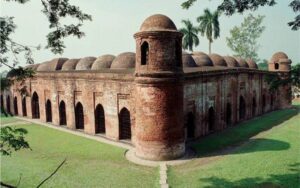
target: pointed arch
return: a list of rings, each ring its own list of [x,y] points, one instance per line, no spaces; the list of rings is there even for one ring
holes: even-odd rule
[[[18,115],[18,105],[17,98],[15,95],[14,100],[14,111],[15,115]]]
[[[227,126],[231,125],[232,121],[232,108],[230,103],[227,103],[226,108],[226,124]]]
[[[84,113],[82,104],[79,102],[78,102],[75,107],[75,121],[76,129],[84,129]]]
[[[25,95],[22,99],[22,114],[23,116],[27,116],[27,108],[26,103],[26,99]]]
[[[252,115],[253,117],[256,116],[256,107],[257,109],[256,99],[257,98],[253,97],[252,102]]]
[[[119,114],[119,138],[122,139],[131,139],[131,124],[130,113],[128,109],[124,107],[125,108],[122,108]]]
[[[105,133],[106,129],[105,131],[105,118],[104,109],[102,105],[100,104],[98,104],[95,109],[95,133]]]
[[[39,102],[39,97],[37,93],[35,91],[32,96],[31,104],[32,110],[32,118],[37,119],[41,118],[40,117]]]
[[[215,128],[215,111],[213,107],[210,107],[208,111],[208,130],[209,132],[213,132]]]
[[[62,125],[67,125],[66,111],[65,102],[62,100],[59,105],[59,124]]]
[[[145,41],[145,43],[144,41],[141,47],[141,65],[147,65],[149,61],[149,46],[148,42]]]
[[[46,116],[46,122],[52,122],[52,109],[50,100],[48,99],[46,102],[45,106]]]
[[[240,96],[239,105],[239,119],[241,120],[245,119],[246,113],[246,105],[245,100],[243,96]]]
[[[187,126],[186,124],[187,130],[187,138],[190,139],[194,138],[195,136],[195,117],[193,113],[194,112],[189,112],[187,115]]]
[[[10,96],[8,95],[6,99],[6,103],[7,113],[10,114],[11,114],[10,103]]]

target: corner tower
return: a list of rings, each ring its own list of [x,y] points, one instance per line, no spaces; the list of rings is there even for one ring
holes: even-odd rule
[[[136,140],[135,144],[136,148],[136,155],[141,158],[151,160],[168,160],[180,157],[184,155],[185,149],[183,119],[183,79],[182,56],[182,34],[178,32],[176,27],[172,20],[165,16],[160,14],[148,17],[143,23],[139,32],[134,35],[136,42],[136,65],[135,74],[136,96],[136,122],[135,124]]]
[[[292,62],[285,53],[281,52],[278,52],[274,54],[269,62],[268,66],[268,70],[272,72],[277,72],[277,73],[282,80],[287,79],[291,76],[290,74],[291,68],[291,64]],[[285,84],[287,85],[280,86],[278,89],[279,101],[279,107],[282,109],[291,107],[291,98],[292,100],[291,93],[291,84],[289,83]]]

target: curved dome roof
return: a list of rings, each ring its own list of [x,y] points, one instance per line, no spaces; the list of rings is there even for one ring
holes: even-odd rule
[[[288,59],[288,56],[283,52],[278,52],[274,54],[273,55],[271,59],[271,62],[277,62],[281,59]]]
[[[172,20],[168,17],[164,15],[160,14],[156,14],[147,18],[143,23],[140,28],[140,31],[162,31],[166,30],[166,31],[170,30],[177,31],[177,29],[175,25]]]
[[[238,63],[240,67],[249,68],[249,66],[247,62],[243,59],[239,57],[237,57],[235,58]]]
[[[67,71],[68,70],[75,70],[76,66],[80,59],[70,59],[66,61],[63,65],[61,70]]]
[[[209,56],[212,61],[214,66],[227,66],[226,62],[223,57],[217,54],[210,54]]]
[[[223,57],[225,61],[226,62],[228,67],[239,67],[239,65],[235,58],[230,56],[225,56]]]
[[[198,66],[213,66],[213,65],[212,61],[208,55],[202,52],[194,52],[193,51],[192,56],[195,62]]]
[[[27,69],[31,69],[35,71],[36,71],[40,64],[32,64],[25,67]]]
[[[120,69],[135,68],[135,53],[131,52],[125,52],[120,54],[113,60],[113,61],[110,68],[113,69]]]
[[[53,59],[49,61],[43,63],[38,66],[37,71],[52,71],[61,70],[63,65],[68,59],[66,58],[56,58],[54,59]]]
[[[108,55],[103,55],[97,58],[94,62],[91,68],[93,70],[97,70],[105,68],[110,68],[112,63],[115,58],[115,57],[116,56],[112,55],[106,54]]]
[[[256,63],[251,59],[249,59],[248,58],[247,63],[249,67],[250,68],[254,69],[258,69],[258,67]]]
[[[76,66],[76,70],[90,70],[93,63],[96,59],[95,57],[85,57],[81,59],[78,61],[78,62]]]
[[[197,65],[193,58],[191,54],[184,52],[182,54],[182,59],[183,67],[197,67]]]

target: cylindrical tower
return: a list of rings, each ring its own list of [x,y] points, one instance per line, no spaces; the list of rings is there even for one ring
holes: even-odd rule
[[[168,160],[180,157],[184,154],[185,150],[184,138],[183,115],[183,80],[182,57],[182,34],[178,32],[174,23],[167,17],[163,15],[153,15],[146,19],[142,25],[139,32],[134,35],[136,42],[136,59],[135,80],[136,94],[135,98],[136,104],[136,155],[141,158],[151,160]]]
[[[292,62],[291,61],[285,53],[281,52],[278,52],[274,54],[269,62],[268,66],[268,70],[273,72],[277,72],[277,73],[282,80],[287,79],[290,77],[291,65]],[[279,108],[283,109],[286,108],[290,108],[292,101],[291,103],[292,98],[291,93],[291,85],[290,83],[286,83],[286,84],[279,87],[278,89],[279,101],[278,99],[279,104]]]

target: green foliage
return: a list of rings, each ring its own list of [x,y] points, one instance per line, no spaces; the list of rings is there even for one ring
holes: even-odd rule
[[[0,140],[0,151],[1,155],[11,155],[12,151],[12,150],[17,151],[21,149],[26,149],[30,148],[28,142],[25,140],[24,135],[27,134],[27,130],[23,128],[16,128],[8,126],[4,126],[6,127],[1,127]]]
[[[299,63],[293,66],[292,67],[291,72],[291,76],[290,78],[292,85],[297,87],[300,88],[300,65]]]
[[[225,13],[225,15],[232,15],[236,13],[243,13],[248,10],[253,11],[257,10],[259,7],[268,6],[273,6],[277,3],[276,2],[275,0],[242,0],[244,1],[238,0],[223,0],[218,7],[218,10]],[[291,28],[291,29],[297,31],[300,27],[300,14],[298,14],[293,21],[289,22],[288,24]],[[290,4],[289,5],[295,13],[300,12],[300,0],[292,0]],[[188,0],[184,2],[181,5],[183,9],[188,9],[198,0]]]
[[[219,12],[217,11],[211,13],[209,9],[205,9],[203,15],[198,17],[197,20],[199,23],[199,30],[204,37],[204,33],[205,34],[209,42],[209,53],[211,53],[211,44],[213,41],[213,39],[217,39],[220,35],[219,18]]]
[[[195,47],[199,45],[199,39],[197,35],[198,33],[198,29],[195,27],[193,25],[189,20],[182,20],[183,25],[184,23],[184,28],[180,28],[182,29],[178,30],[184,34],[183,39],[183,49],[187,49],[191,51],[193,51],[193,46],[195,46]]]
[[[247,59],[251,59],[255,61],[256,62],[260,61],[259,60],[257,52],[259,45],[257,44],[257,40],[261,35],[265,29],[265,26],[262,26],[262,24],[264,17],[259,15],[255,17],[251,14],[249,14],[244,20],[242,24],[239,27],[237,26],[230,30],[230,37],[226,37],[227,45],[235,54],[233,55]]]
[[[258,64],[258,69],[261,70],[266,70],[267,72],[268,68],[268,60],[264,59],[262,63],[258,63],[257,66]]]

